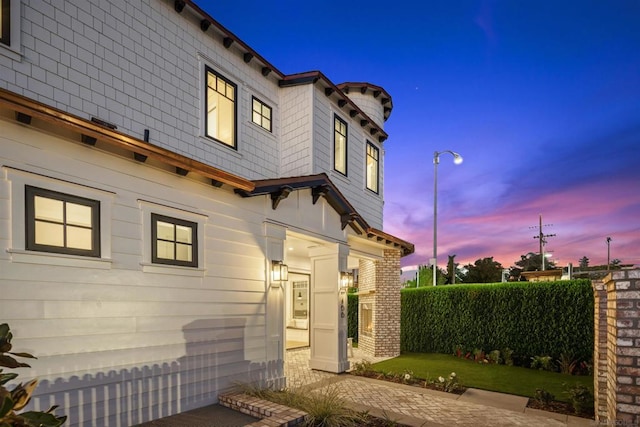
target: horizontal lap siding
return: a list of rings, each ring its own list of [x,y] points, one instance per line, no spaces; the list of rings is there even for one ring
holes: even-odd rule
[[[268,377],[265,349],[265,267],[262,204],[258,201],[242,199],[229,190],[216,188],[142,164],[117,157],[76,143],[61,140],[6,121],[1,124],[8,135],[0,137],[0,163],[113,193],[110,218],[100,219],[111,222],[111,264],[104,268],[13,262],[7,249],[11,249],[10,184],[2,177],[0,184],[0,320],[9,323],[14,333],[14,349],[36,354],[31,369],[21,370],[19,381],[38,376],[42,380],[30,407],[44,409],[55,403],[62,407],[57,411],[70,416],[68,425],[100,425],[128,425],[214,402],[218,392],[235,382]],[[195,276],[164,268],[161,272],[143,271],[143,238],[150,238],[143,225],[139,200],[151,201],[205,215],[203,271]],[[172,211],[173,216],[179,217],[179,211]]]

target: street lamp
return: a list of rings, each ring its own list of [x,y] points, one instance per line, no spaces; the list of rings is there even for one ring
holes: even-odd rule
[[[454,164],[461,164],[463,160],[462,156],[459,154],[450,150],[439,151],[434,152],[434,157],[433,161],[434,165],[434,201],[433,208],[434,206],[433,225],[433,257],[432,261],[433,275],[433,286],[436,286],[437,280],[436,269],[437,271],[437,172],[440,154],[448,153],[452,155],[453,157]]]
[[[611,237],[606,237],[607,251],[607,271],[611,270],[610,269],[610,247]]]

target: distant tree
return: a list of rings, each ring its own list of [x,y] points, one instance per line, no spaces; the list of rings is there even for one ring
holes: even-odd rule
[[[610,262],[610,266],[614,269],[619,269],[622,262],[620,259],[614,258],[616,259],[611,260]]]
[[[587,269],[589,266],[589,258],[585,256],[583,256],[579,261],[579,267],[582,269]]]
[[[447,274],[447,284],[451,284],[460,283],[461,279],[458,272],[458,263],[455,263],[455,259],[456,255],[448,255]]]
[[[418,287],[433,286],[433,270],[431,266],[420,265],[418,268],[417,278],[412,279],[405,282],[404,287]],[[437,285],[442,285],[446,284],[447,279],[446,272],[438,268],[436,274]]]
[[[538,271],[542,270],[542,258],[541,254],[531,252],[525,255],[521,255],[521,259],[515,262],[515,266],[511,267],[509,271],[510,280],[519,280],[522,272],[525,271]],[[552,260],[546,259],[545,262],[545,269],[554,269],[556,268],[555,264]]]
[[[493,283],[502,281],[502,274],[503,268],[501,264],[493,259],[493,257],[486,257],[475,261],[474,264],[469,264],[465,266],[467,272],[463,279],[463,283]]]

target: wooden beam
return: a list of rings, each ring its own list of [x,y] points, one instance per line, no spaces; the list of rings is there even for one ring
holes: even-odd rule
[[[373,93],[374,98],[378,98],[376,97],[380,96],[381,92],[380,90],[375,90]]]
[[[224,37],[223,40],[223,46],[228,49],[229,48],[230,48],[234,41],[231,37]]]
[[[347,103],[347,101],[343,99],[340,99],[338,102],[338,106],[341,108],[345,106]]]
[[[16,112],[15,115],[17,121],[21,123],[29,125],[31,122],[32,117],[31,116],[24,113],[18,112]]]
[[[134,152],[134,159],[139,162],[143,163],[147,160],[148,156],[138,153]]]
[[[186,169],[176,166],[176,168],[175,169],[177,174],[181,176],[185,176],[187,175],[189,171]]]
[[[183,10],[185,6],[185,2],[182,0],[175,0],[174,4],[174,8],[176,12],[181,13]]]
[[[369,124],[369,121],[365,119],[362,119],[360,122],[361,126],[363,127]]]
[[[366,93],[368,88],[366,86],[362,86],[360,90],[361,94],[365,94]]]
[[[356,110],[350,110],[350,114],[349,112],[351,118],[353,118],[358,115],[358,111]]]
[[[202,19],[200,22],[200,29],[204,32],[206,32],[210,26],[211,24],[211,22],[210,21],[206,19]]]
[[[324,184],[312,188],[312,201],[314,206],[321,196],[323,197],[327,195],[329,191],[329,186],[325,184]]]
[[[95,146],[97,139],[94,137],[83,134],[81,136],[81,141],[86,144],[88,145]]]
[[[273,210],[276,210],[279,204],[282,200],[286,199],[293,190],[293,188],[289,186],[282,186],[280,189],[271,193],[272,207]]]
[[[267,76],[271,73],[272,69],[268,67],[264,66],[266,67],[262,67],[262,75],[266,77]]]
[[[253,59],[254,55],[248,52],[247,52],[243,54],[243,59],[245,63],[248,63]]]

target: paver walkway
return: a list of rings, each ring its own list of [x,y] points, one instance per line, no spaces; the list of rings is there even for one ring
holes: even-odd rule
[[[320,392],[334,389],[357,409],[370,411],[373,415],[386,417],[409,425],[422,426],[448,425],[469,426],[583,426],[594,426],[596,422],[592,420],[533,410],[526,408],[527,398],[471,389],[462,395],[458,395],[348,375],[336,375],[324,372],[312,371],[308,368],[309,349],[288,350],[285,368],[289,388],[305,388]],[[364,359],[374,363],[382,359],[374,360],[365,356],[358,349],[354,349],[354,357],[349,360],[353,363]]]

